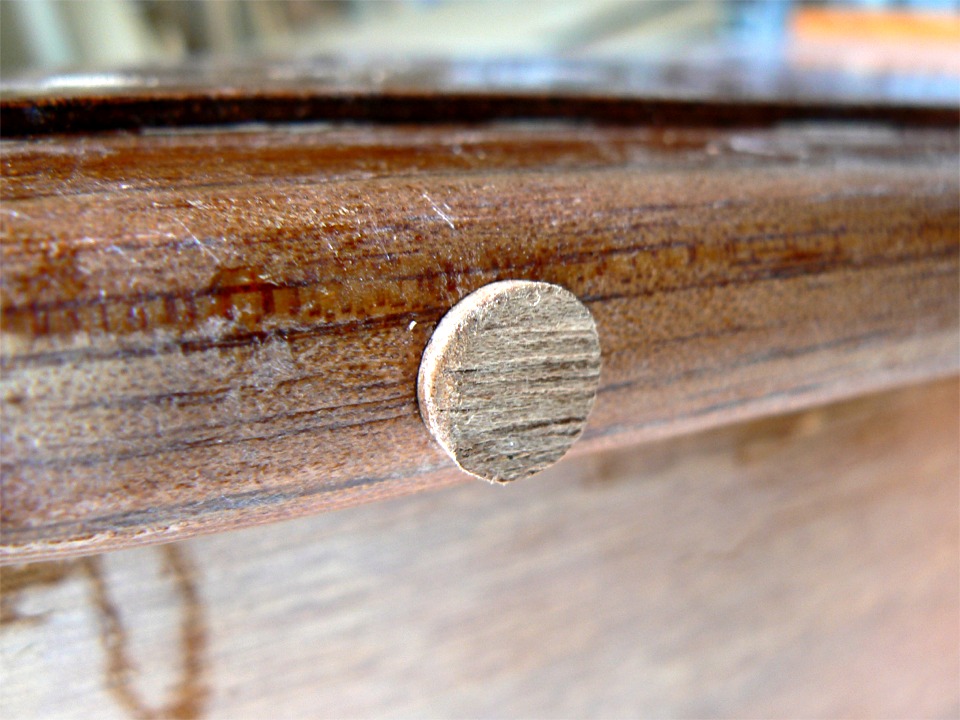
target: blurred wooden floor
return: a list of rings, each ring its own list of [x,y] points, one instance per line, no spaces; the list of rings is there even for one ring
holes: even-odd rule
[[[952,379],[766,421],[740,425],[620,452],[578,458],[508,489],[478,483],[255,529],[77,560],[3,568],[0,713],[3,718],[254,717],[956,717],[960,711],[960,603],[958,382]]]

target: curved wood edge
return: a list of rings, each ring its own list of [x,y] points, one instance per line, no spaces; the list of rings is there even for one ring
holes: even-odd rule
[[[423,94],[402,92],[379,93],[347,92],[332,94],[263,90],[241,95],[212,89],[151,92],[148,96],[115,94],[19,100],[14,98],[0,103],[0,125],[3,137],[172,127],[215,126],[240,123],[336,122],[437,124],[469,122],[570,120],[610,125],[640,125],[670,127],[704,127],[769,126],[787,122],[823,121],[882,122],[910,127],[955,127],[960,121],[960,111],[950,108],[812,102],[800,104],[758,100],[729,102],[674,99],[626,99],[615,96],[576,98],[559,95],[520,93]]]
[[[30,77],[0,84],[0,133],[3,137],[249,123],[349,122],[435,124],[524,120],[669,127],[758,127],[809,121],[876,122],[911,127],[956,128],[960,121],[958,88],[951,78],[814,71],[794,68],[775,59],[757,63],[720,56],[704,62],[628,64],[552,59],[496,60],[476,61],[372,59],[350,62],[316,59],[299,63],[228,65],[198,62],[186,67]]]
[[[460,298],[490,281],[512,278],[545,280],[571,289],[595,314],[604,357],[600,392],[578,452],[662,437],[958,372],[958,248],[960,209],[956,132],[830,125],[761,130],[571,128],[540,126],[284,130],[11,141],[3,143],[2,284],[2,560],[8,562],[98,551],[251,525],[398,495],[461,480],[421,423],[414,395],[420,355],[435,323]]]

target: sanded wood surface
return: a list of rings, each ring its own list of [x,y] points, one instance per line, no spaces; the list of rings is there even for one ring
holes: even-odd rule
[[[2,568],[0,642],[0,714],[5,718],[309,718],[440,717],[586,718],[590,717],[951,718],[960,713],[960,563],[958,502],[960,388],[954,380],[607,454],[585,456],[503,489],[477,483],[286,523],[100,556]]]
[[[336,128],[331,126],[10,140],[2,143],[2,510],[3,558],[47,557],[181,537],[325,510],[461,480],[423,425],[416,404],[416,369],[435,322],[460,299],[487,282],[511,278],[551,281],[572,290],[596,318],[603,355],[601,385],[590,423],[573,453],[805,406],[958,370],[958,143],[955,128],[910,130],[883,125],[810,125],[733,129],[597,128],[530,124],[505,126]]]
[[[588,309],[568,290],[550,283],[510,280],[488,284],[459,301],[439,322],[425,350],[418,373],[418,402],[421,415],[434,438],[463,471],[493,482],[510,482],[537,473],[560,459],[582,433],[599,385],[601,353],[595,323]]]

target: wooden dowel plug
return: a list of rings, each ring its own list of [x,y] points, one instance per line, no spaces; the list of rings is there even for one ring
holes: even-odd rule
[[[601,357],[598,334],[591,312],[568,290],[550,283],[512,280],[491,283],[464,298],[441,319],[424,352],[418,376],[418,397],[421,416],[435,439],[463,471],[489,481],[503,483],[532,475],[559,460],[583,431],[599,385]]]

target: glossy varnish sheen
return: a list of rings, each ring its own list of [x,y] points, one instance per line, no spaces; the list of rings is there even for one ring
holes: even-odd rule
[[[459,477],[423,426],[416,405],[416,376],[421,353],[436,322],[456,302],[485,283],[508,278],[551,281],[572,290],[595,316],[604,356],[600,392],[579,449],[656,437],[956,372],[958,332],[958,149],[955,128],[904,130],[879,124],[807,124],[762,129],[596,128],[551,125],[256,129],[8,140],[2,144],[2,536],[7,559],[85,552],[262,522],[444,484]]]

